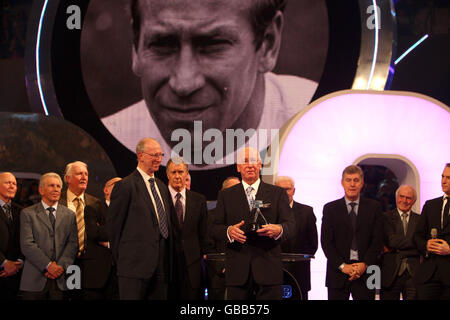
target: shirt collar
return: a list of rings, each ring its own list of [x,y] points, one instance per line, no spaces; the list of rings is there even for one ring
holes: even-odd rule
[[[360,197],[354,201],[351,201],[344,196],[345,201],[347,206],[349,206],[350,203],[356,203],[357,207],[358,205],[359,207]]]
[[[0,201],[0,207],[4,208],[2,207],[6,204],[12,205],[11,204],[11,199],[8,203],[4,202],[1,198]]]
[[[246,191],[249,186],[253,187],[253,188],[255,192],[255,195],[258,191],[259,187],[261,181],[259,177],[258,180],[251,185],[247,184],[244,180],[242,180],[243,188],[244,186],[244,191]]]
[[[178,192],[179,191],[176,191],[173,187],[169,185],[168,187],[171,195],[173,199],[176,199],[176,195]],[[186,199],[186,188],[184,187],[179,193],[181,194],[181,199]]]
[[[397,211],[399,214],[401,218],[403,213],[405,213],[397,208]],[[410,210],[406,212],[408,214],[408,218],[410,216],[411,212],[411,210]]]
[[[67,203],[72,203],[74,199],[78,197],[79,196],[76,196],[72,191],[71,193],[70,189],[67,189]],[[84,205],[85,202],[84,195],[84,191],[79,197],[82,201]]]
[[[151,175],[148,175],[145,171],[138,167],[136,168],[146,182],[151,178],[155,178],[154,174],[150,176]]]
[[[46,212],[48,207],[49,208],[50,206],[45,203],[45,202],[41,200],[41,204],[42,204],[45,210]],[[52,207],[56,210],[54,211],[56,212],[58,204],[58,202],[56,203],[55,204],[51,206]]]

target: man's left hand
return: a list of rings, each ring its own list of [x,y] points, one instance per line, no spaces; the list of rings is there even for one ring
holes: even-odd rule
[[[280,234],[282,232],[282,228],[281,225],[275,224],[265,224],[267,225],[262,225],[262,227],[261,228],[257,230],[258,235],[261,236],[266,236],[272,238],[277,238]]]
[[[449,255],[450,253],[450,249],[449,245],[445,240],[439,239],[430,239],[428,249],[429,251],[438,255]]]

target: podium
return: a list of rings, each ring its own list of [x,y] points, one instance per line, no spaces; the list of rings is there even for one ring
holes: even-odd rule
[[[283,271],[283,299],[301,300],[303,299],[301,289],[301,285],[298,279],[294,276],[293,271],[298,265],[300,263],[304,263],[314,259],[314,255],[309,254],[297,253],[282,253]]]
[[[282,253],[281,255],[283,266],[283,299],[295,299],[302,300],[302,295],[299,282],[292,273],[292,269],[296,267],[298,263],[303,263],[309,261],[314,258],[314,255],[298,253]],[[221,288],[217,288],[219,283],[219,286],[223,285],[223,290],[225,290],[225,286],[224,275],[219,272],[225,265],[226,253],[211,253],[206,255],[207,275],[207,279],[214,282],[214,288],[211,288],[208,283],[208,293]],[[222,281],[217,282],[217,277],[220,277]],[[223,297],[225,300],[226,292]],[[216,281],[214,281],[214,277],[216,277]],[[221,299],[216,297],[216,300]]]

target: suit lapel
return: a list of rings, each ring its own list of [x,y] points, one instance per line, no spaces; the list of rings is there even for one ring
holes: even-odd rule
[[[36,215],[51,231],[52,227],[50,223],[49,218],[41,202],[39,204],[36,208]],[[55,224],[56,226],[56,223]]]
[[[143,199],[147,206],[149,210],[149,211],[156,219],[157,222],[156,213],[151,199],[145,182],[144,181],[141,174],[136,170],[133,175],[135,182],[137,190],[138,188],[139,193],[143,195],[141,198]]]
[[[342,198],[339,203],[339,207],[340,219],[344,221],[348,229],[349,230],[353,232],[353,228],[351,222],[347,207],[345,200],[345,198]],[[358,220],[359,212],[358,210],[357,221],[357,226],[358,224]]]
[[[418,216],[417,216],[411,211],[410,215],[407,230],[407,234],[405,235],[409,238],[412,238],[416,225],[418,221]]]

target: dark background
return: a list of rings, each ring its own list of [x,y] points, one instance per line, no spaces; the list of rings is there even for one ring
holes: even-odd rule
[[[450,72],[449,1],[415,0],[398,0],[396,4],[398,29],[397,34],[397,57],[425,34],[431,36],[400,62],[396,68],[390,90],[412,91],[424,94],[437,99],[448,105],[450,104],[449,76]],[[126,176],[136,167],[135,155],[116,141],[102,125],[85,89],[81,66],[80,48],[81,32],[72,32],[70,36],[58,29],[53,36],[52,61],[57,98],[65,119],[72,122],[87,131],[105,150],[112,162],[119,176]],[[328,13],[328,49],[322,76],[319,71],[304,75],[313,79],[319,74],[320,82],[314,100],[333,91],[351,88],[359,55],[360,33],[359,9],[356,1],[340,1],[330,0],[325,2]],[[24,66],[25,33],[31,7],[32,0],[0,0],[0,111],[21,112],[31,112],[26,89]],[[213,173],[191,172],[193,179],[192,189],[200,191],[205,186],[208,199],[214,199],[222,181],[227,175],[237,175],[234,167],[222,169]],[[61,9],[60,20],[54,23],[65,23],[65,12]],[[79,1],[82,10],[86,9],[89,1]],[[291,68],[280,64],[277,68],[284,74],[283,68]],[[160,170],[159,177],[165,178],[164,170]],[[127,65],[121,65],[116,68],[127,69]],[[298,42],[300,50],[305,43]],[[62,1],[66,6],[73,3]],[[102,23],[108,23],[107,17]]]

